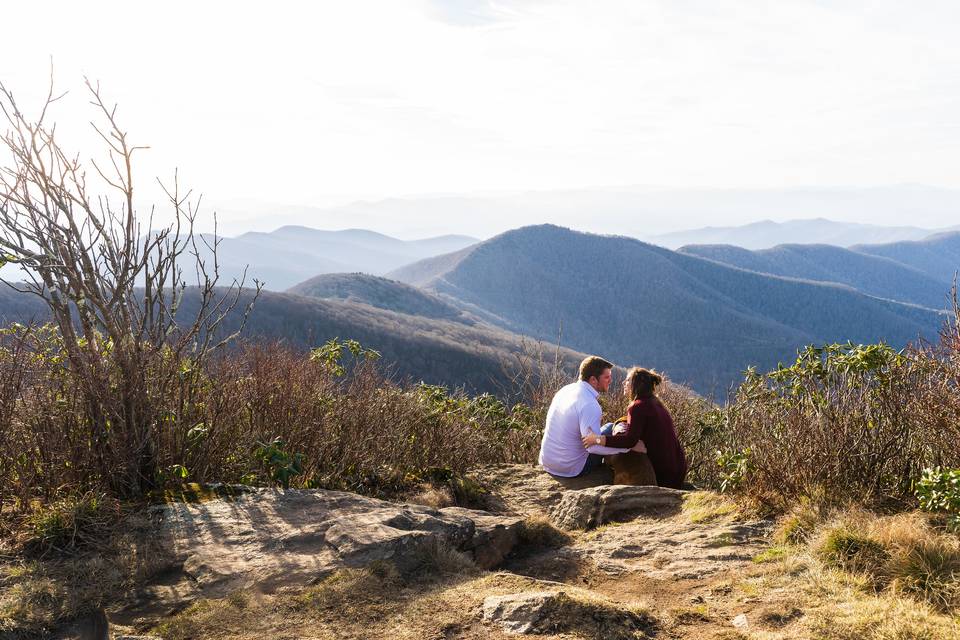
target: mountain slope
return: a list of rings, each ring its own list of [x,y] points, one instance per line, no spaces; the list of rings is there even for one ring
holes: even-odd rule
[[[951,282],[953,277],[960,269],[960,230],[935,234],[924,239],[916,241],[908,241],[878,245],[860,244],[850,248],[855,251],[866,254],[888,258],[923,272],[932,278],[947,282]]]
[[[866,254],[830,245],[807,245],[787,244],[763,250],[753,251],[730,245],[693,245],[681,247],[678,252],[757,272],[822,282],[831,282],[848,285],[860,291],[871,295],[934,308],[944,308],[949,288],[943,278],[935,279],[920,271],[885,257]]]
[[[331,338],[354,339],[382,353],[384,363],[395,375],[453,387],[465,387],[473,391],[512,392],[504,383],[504,372],[516,372],[517,357],[536,348],[536,342],[497,328],[483,325],[473,326],[447,320],[426,318],[393,312],[354,302],[316,299],[292,294],[263,291],[255,306],[242,336],[249,339],[278,339],[299,348],[308,349],[322,344]],[[4,325],[10,322],[42,321],[48,316],[41,299],[2,287],[0,291],[0,321]],[[188,289],[181,307],[181,318],[191,318],[198,308],[199,298],[197,289]],[[584,355],[562,348],[560,355],[564,368],[572,375]],[[222,330],[232,332],[239,326],[241,311],[252,294],[245,292],[240,305],[228,318]],[[555,349],[549,349],[551,363]]]
[[[393,278],[423,286],[502,318],[505,328],[549,340],[562,329],[563,343],[577,350],[602,353],[623,365],[640,364],[665,370],[673,378],[706,393],[722,392],[749,366],[770,367],[792,358],[796,349],[804,344],[851,340],[862,342],[884,340],[900,346],[922,334],[931,336],[940,326],[940,316],[931,310],[873,298],[843,286],[802,281],[751,272],[622,237],[608,237],[579,233],[548,224],[508,232],[452,256],[439,257],[391,272]]]
[[[457,308],[424,290],[400,282],[366,274],[354,273],[352,274],[325,274],[317,276],[290,288],[287,292],[302,296],[330,300],[340,300],[364,304],[381,309],[425,318],[450,320],[472,324]]]

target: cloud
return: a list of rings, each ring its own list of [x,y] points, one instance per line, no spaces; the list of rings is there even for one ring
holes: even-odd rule
[[[427,0],[428,13],[433,17],[449,25],[464,27],[474,27],[485,26],[498,23],[508,18],[512,14],[500,5],[502,4],[491,0]]]

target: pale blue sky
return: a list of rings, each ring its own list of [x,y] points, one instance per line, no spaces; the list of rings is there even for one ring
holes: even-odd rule
[[[152,146],[141,164],[145,174],[166,173],[175,166],[214,202],[247,199],[305,205],[410,194],[542,190],[609,185],[651,185],[661,187],[781,188],[797,186],[926,184],[958,189],[960,141],[960,4],[933,0],[916,3],[877,1],[616,0],[592,1],[353,0],[340,2],[97,2],[38,2],[8,4],[1,11],[6,27],[0,47],[0,79],[35,105],[52,55],[60,85],[73,93],[55,113],[70,141],[87,150],[90,139],[73,126],[89,118],[81,99],[81,73],[100,79],[135,139]]]

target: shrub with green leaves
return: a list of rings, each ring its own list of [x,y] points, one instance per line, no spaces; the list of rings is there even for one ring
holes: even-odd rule
[[[731,402],[723,409],[724,425],[720,483],[724,490],[737,491],[773,508],[787,510],[805,495],[834,503],[880,504],[892,500],[901,502],[912,499],[914,482],[932,461],[960,460],[954,432],[943,426],[953,411],[960,411],[960,406],[949,399],[959,378],[948,360],[939,360],[929,353],[897,350],[885,344],[847,343],[802,348],[794,362],[764,374],[749,370]]]
[[[943,512],[949,515],[951,528],[960,531],[960,469],[943,469],[939,467],[926,468],[916,484],[915,491],[916,496],[922,509],[933,512]]]
[[[291,480],[297,476],[302,475],[303,471],[304,456],[299,453],[291,453],[285,450],[286,444],[279,436],[268,443],[259,443],[254,450],[254,456],[266,469],[272,482],[285,489],[289,488]]]
[[[721,492],[726,492],[734,490],[740,487],[747,478],[751,468],[750,463],[750,449],[748,448],[737,452],[728,452],[718,451],[716,458],[718,466],[722,469],[719,487]]]

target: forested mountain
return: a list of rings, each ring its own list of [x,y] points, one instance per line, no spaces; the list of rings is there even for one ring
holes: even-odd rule
[[[331,338],[354,339],[382,353],[384,365],[397,376],[476,391],[512,392],[503,375],[518,372],[518,357],[535,352],[537,344],[501,329],[484,325],[470,326],[460,322],[402,314],[355,302],[316,299],[292,294],[263,291],[256,303],[243,334],[243,338],[255,340],[279,340],[305,350],[322,344]],[[12,322],[42,321],[48,316],[43,302],[35,296],[18,293],[7,287],[0,287],[0,325]],[[180,318],[190,318],[195,314],[199,302],[198,289],[188,289],[180,311]],[[563,348],[560,353],[564,368],[572,378],[583,355]],[[241,298],[241,303],[222,328],[226,333],[239,327],[242,308],[252,293],[247,292]],[[556,348],[546,344],[546,358],[552,364]]]
[[[326,273],[361,272],[379,275],[406,264],[432,256],[458,250],[477,242],[473,237],[448,235],[413,241],[405,241],[371,231],[356,229],[337,231],[327,231],[297,226],[285,226],[268,233],[251,232],[232,238],[221,238],[217,256],[222,276],[228,281],[239,277],[247,267],[247,282],[255,278],[264,282],[269,290],[281,291],[316,275]],[[201,253],[209,260],[211,253],[201,245]]]
[[[791,220],[782,222],[766,220],[739,226],[709,227],[681,231],[646,237],[651,243],[670,248],[677,248],[688,245],[716,244],[731,245],[754,250],[770,248],[787,243],[806,244],[826,244],[844,247],[860,243],[883,243],[907,240],[918,240],[931,235],[931,230],[908,226],[886,226],[841,222],[819,218]]]
[[[940,327],[942,317],[932,310],[871,297],[845,286],[811,282],[752,272],[626,238],[579,233],[547,224],[513,230],[451,256],[438,257],[391,272],[390,277],[425,287],[462,303],[486,310],[509,330],[549,340],[562,331],[563,343],[579,351],[602,353],[623,365],[638,364],[655,367],[707,394],[722,392],[750,365],[766,368],[791,359],[801,345],[842,341],[873,342],[881,340],[901,346],[921,335],[932,336]]]
[[[951,231],[933,235],[918,241],[908,241],[877,245],[857,244],[850,249],[863,253],[888,258],[923,272],[932,278],[947,282],[952,281],[953,277],[960,269],[960,231]]]
[[[876,296],[920,305],[936,309],[945,308],[949,291],[946,277],[934,278],[924,272],[879,255],[872,255],[836,246],[787,244],[767,249],[754,251],[731,245],[692,245],[679,248],[680,253],[702,257],[729,265],[757,272],[823,282],[833,282],[848,285],[864,293]]]
[[[407,284],[381,277],[358,273],[344,274],[321,274],[289,289],[288,293],[309,297],[331,300],[340,300],[365,304],[374,307],[405,314],[435,319],[445,319],[470,324],[474,322],[460,310],[429,292]]]

